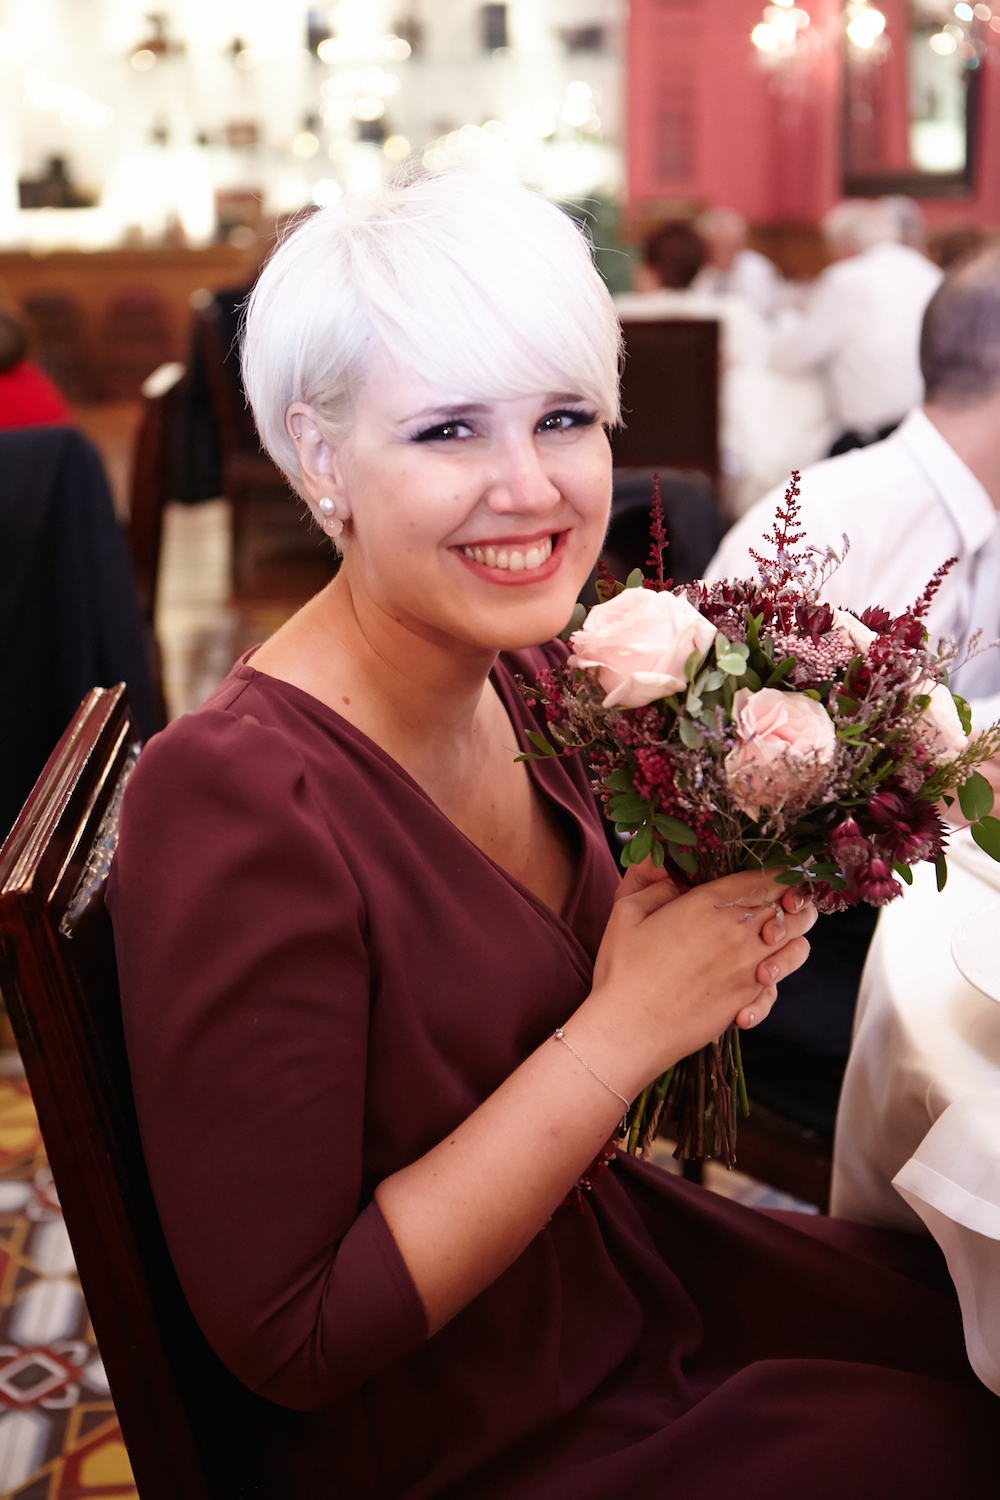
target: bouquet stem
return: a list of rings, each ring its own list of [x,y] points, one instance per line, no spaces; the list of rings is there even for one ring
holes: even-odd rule
[[[736,1161],[737,1106],[745,1117],[749,1110],[737,1028],[730,1026],[721,1038],[681,1061],[647,1087],[631,1107],[625,1145],[630,1155],[647,1151],[660,1130],[676,1139],[675,1157],[682,1160],[718,1157],[731,1169]]]

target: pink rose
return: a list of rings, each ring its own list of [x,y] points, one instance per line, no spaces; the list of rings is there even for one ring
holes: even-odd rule
[[[916,687],[916,695],[929,694],[930,702],[917,721],[917,733],[923,740],[933,760],[948,760],[962,753],[968,747],[969,739],[962,727],[952,694],[944,683],[932,686],[925,681]]]
[[[755,692],[743,687],[736,692],[732,709],[738,739],[725,761],[727,780],[737,805],[756,820],[762,808],[776,811],[791,799],[801,802],[817,790],[834,755],[836,740],[834,725],[822,704],[802,693],[765,688]]]
[[[576,668],[594,668],[605,691],[604,707],[641,707],[686,687],[684,665],[694,649],[704,656],[715,639],[715,627],[684,598],[668,592],[655,592],[641,588],[630,588],[590,610],[583,627],[570,638],[574,653],[569,663]]]

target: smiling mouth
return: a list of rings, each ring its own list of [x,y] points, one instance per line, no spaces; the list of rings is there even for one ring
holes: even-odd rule
[[[514,572],[538,570],[549,560],[553,551],[553,538],[549,536],[524,548],[507,544],[499,546],[465,546],[461,549],[465,556],[483,566]]]

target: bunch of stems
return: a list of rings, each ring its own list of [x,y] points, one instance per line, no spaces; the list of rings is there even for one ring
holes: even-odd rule
[[[624,1147],[631,1154],[646,1154],[659,1132],[676,1140],[675,1157],[684,1160],[718,1157],[731,1169],[736,1163],[737,1116],[750,1114],[737,1028],[731,1024],[722,1037],[675,1064],[643,1091],[629,1112]]]

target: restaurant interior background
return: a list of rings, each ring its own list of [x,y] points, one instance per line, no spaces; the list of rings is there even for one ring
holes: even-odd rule
[[[665,219],[693,220],[706,206],[732,207],[749,220],[751,241],[794,285],[815,278],[827,261],[819,220],[844,196],[904,195],[917,201],[931,233],[950,224],[1000,228],[1000,5],[930,0],[562,0],[347,0],[311,7],[297,0],[0,0],[0,304],[25,318],[35,358],[61,387],[78,425],[98,445],[122,521],[137,504],[157,503],[155,536],[144,540],[140,598],[161,662],[162,705],[169,716],[196,708],[246,648],[266,638],[329,573],[329,563],[277,473],[255,453],[245,414],[231,413],[218,491],[181,497],[152,472],[140,439],[196,358],[215,291],[247,287],[279,224],[298,211],[371,189],[408,161],[515,175],[589,222],[600,270],[615,293],[629,290],[647,230]],[[135,1493],[17,1054],[0,1050],[0,1496],[29,1500],[107,1500]],[[714,1185],[747,1201],[782,1206],[782,1196],[720,1168]]]

